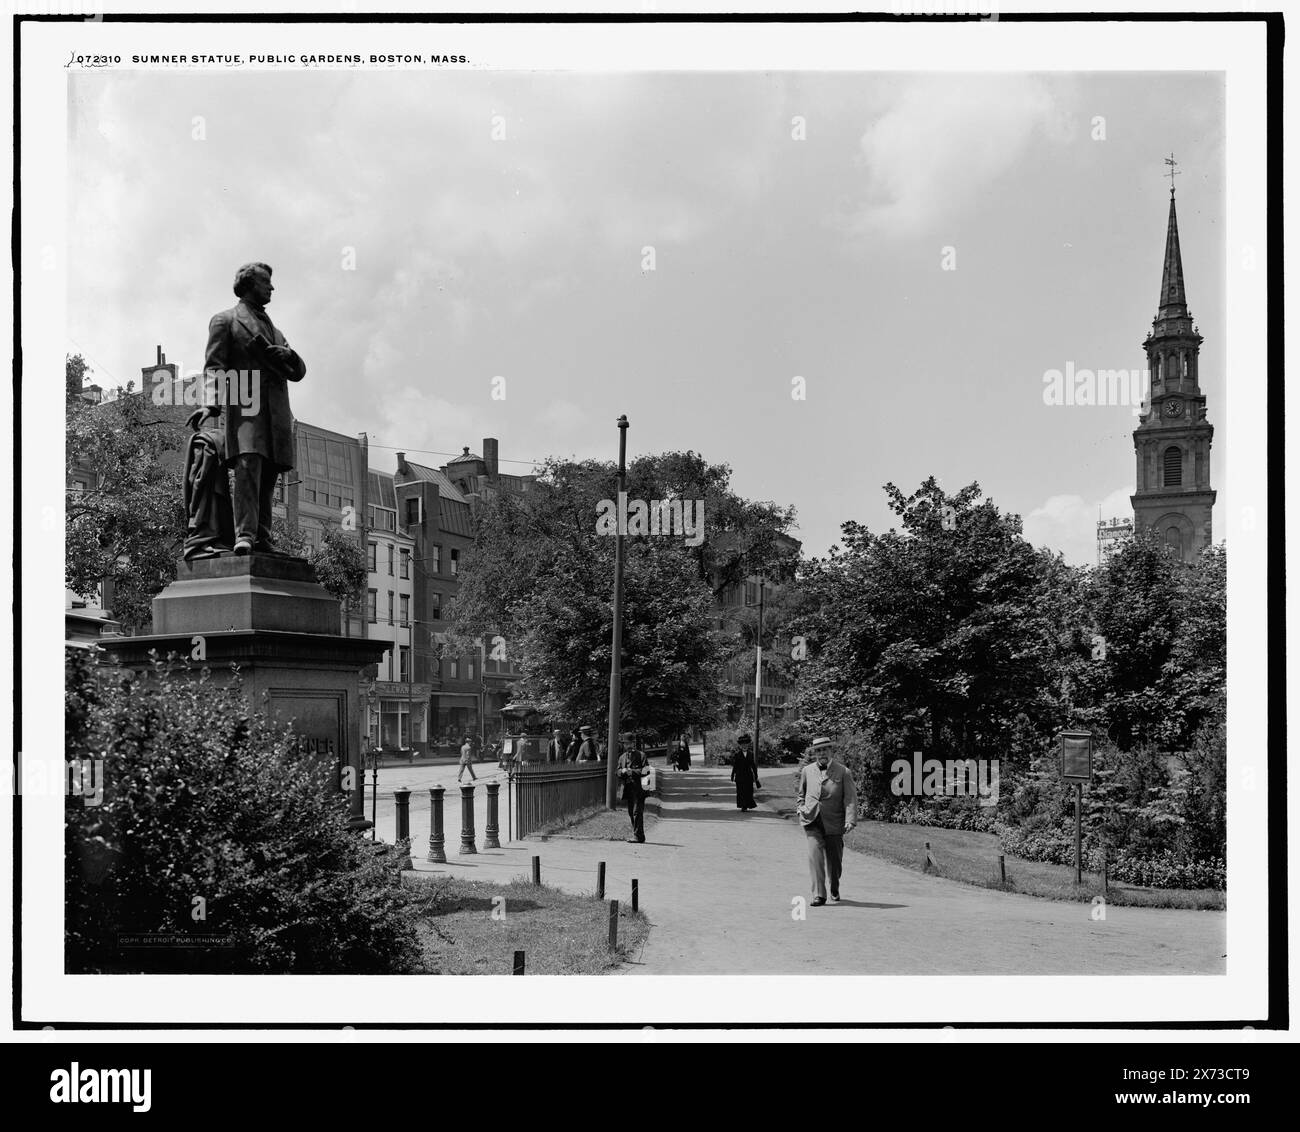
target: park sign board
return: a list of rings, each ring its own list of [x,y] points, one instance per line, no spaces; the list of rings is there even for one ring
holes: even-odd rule
[[[1092,775],[1093,734],[1089,731],[1061,731],[1059,735],[1061,747],[1061,779],[1067,782],[1090,782]]]

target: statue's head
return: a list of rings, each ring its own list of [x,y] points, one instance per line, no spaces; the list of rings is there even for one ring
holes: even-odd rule
[[[262,305],[270,300],[271,293],[274,289],[271,280],[272,268],[265,263],[253,262],[244,264],[237,270],[233,287],[235,295],[241,299],[247,297]]]

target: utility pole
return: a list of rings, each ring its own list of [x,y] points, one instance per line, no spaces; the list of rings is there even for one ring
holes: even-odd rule
[[[480,638],[479,643],[480,648],[479,661],[479,757],[482,758],[486,748],[486,724],[485,720],[486,706],[486,638]]]
[[[756,642],[755,708],[754,741],[754,758],[756,766],[759,756],[759,744],[761,729],[762,663],[762,639],[764,616],[764,576],[759,574],[759,594],[758,627]]]
[[[620,729],[621,703],[622,595],[623,578],[624,532],[626,509],[626,436],[629,425],[626,415],[618,417],[619,441],[619,465],[617,487],[618,521],[616,531],[615,575],[614,580],[612,642],[607,755],[607,802],[610,809],[617,808],[616,762]]]

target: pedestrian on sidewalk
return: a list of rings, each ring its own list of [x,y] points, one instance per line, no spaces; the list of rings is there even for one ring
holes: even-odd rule
[[[460,753],[460,759],[457,779],[458,783],[462,781],[463,772],[468,769],[473,782],[477,777],[473,768],[474,748],[470,737],[466,735]]]
[[[565,754],[565,761],[571,763],[577,763],[581,747],[581,740],[578,734],[575,733],[571,735]]]
[[[814,761],[802,767],[797,794],[797,811],[805,834],[815,907],[827,903],[827,876],[831,901],[839,902],[844,836],[856,825],[857,805],[856,790],[852,776],[844,765],[833,759],[833,742],[828,736],[813,739],[810,749]]]
[[[737,735],[737,751],[733,760],[731,779],[736,785],[736,806],[743,812],[756,808],[754,789],[760,786],[755,758],[753,753],[751,736],[747,732]]]
[[[680,735],[675,754],[675,760],[677,769],[682,770],[689,770],[691,765],[691,756],[689,744],[685,735]]]
[[[582,739],[580,746],[579,761],[590,762],[598,761],[598,755],[597,748],[592,736],[592,730],[590,726],[584,726],[580,728]]]
[[[633,749],[620,756],[617,772],[623,783],[623,797],[626,804],[634,836],[628,839],[642,844],[645,840],[644,827],[645,781],[649,771],[643,751],[639,749]]]
[[[561,729],[557,728],[553,732],[553,736],[548,744],[547,753],[547,763],[558,763],[563,761],[565,756],[565,746]]]

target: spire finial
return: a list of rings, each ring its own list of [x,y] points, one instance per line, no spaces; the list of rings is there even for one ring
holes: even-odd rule
[[[1176,168],[1177,163],[1172,150],[1170,155],[1164,159],[1164,163],[1170,167],[1169,171],[1166,175],[1171,180],[1171,197],[1175,192],[1175,186],[1174,179],[1177,175],[1181,175]]]

